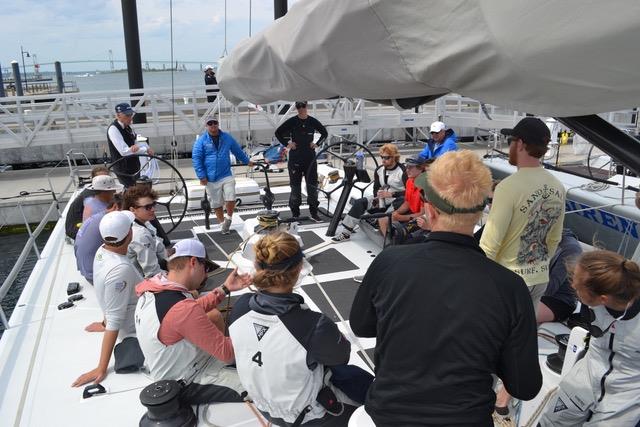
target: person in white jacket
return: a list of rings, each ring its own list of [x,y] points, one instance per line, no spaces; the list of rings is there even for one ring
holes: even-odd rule
[[[635,262],[627,260],[620,255],[609,251],[592,251],[582,255],[575,267],[572,284],[581,302],[587,306],[591,323],[589,327],[588,350],[584,358],[578,361],[561,381],[555,398],[551,400],[540,422],[542,427],[587,426],[598,426],[635,427],[640,419],[640,268]]]
[[[132,262],[145,278],[151,277],[163,271],[166,271],[166,256],[164,243],[160,237],[158,237],[156,228],[149,222],[155,218],[157,193],[147,186],[135,186],[128,189],[125,193],[124,197],[123,210],[130,210],[135,216],[135,220],[133,226],[133,238],[129,248],[128,255]]]

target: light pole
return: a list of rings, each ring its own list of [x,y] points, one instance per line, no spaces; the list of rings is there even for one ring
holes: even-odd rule
[[[25,93],[28,92],[28,81],[26,71],[25,62],[24,58],[26,53],[26,57],[29,58],[30,56],[29,52],[24,50],[22,46],[21,47],[21,53],[23,69],[24,77],[25,89]]]

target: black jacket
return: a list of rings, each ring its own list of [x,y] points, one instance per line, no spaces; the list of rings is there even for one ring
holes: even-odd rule
[[[495,401],[491,374],[497,374],[503,381],[507,390],[517,399],[532,399],[538,392],[543,382],[539,366],[535,315],[527,287],[519,276],[487,258],[472,237],[454,233],[431,232],[426,243],[386,248],[374,261],[368,270],[354,300],[350,316],[351,327],[358,336],[377,338],[375,351],[376,379],[370,389],[365,408],[377,425],[492,425],[491,415]]]
[[[314,151],[310,146],[313,141],[314,133],[319,132],[321,136],[318,142],[318,146],[327,138],[328,134],[326,128],[315,118],[309,115],[305,120],[295,116],[287,120],[275,130],[275,135],[279,142],[286,147],[290,141],[296,142],[296,149],[289,151],[289,161],[309,161],[313,159],[315,155]]]

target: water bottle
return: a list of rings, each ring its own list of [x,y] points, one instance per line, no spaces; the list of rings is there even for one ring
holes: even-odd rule
[[[364,153],[360,150],[355,154],[356,160],[356,166],[357,170],[364,170],[364,157],[365,157]]]

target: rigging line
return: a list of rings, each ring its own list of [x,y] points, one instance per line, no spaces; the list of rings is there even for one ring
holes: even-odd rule
[[[227,50],[227,0],[225,0],[224,3],[224,50],[222,56],[225,57],[228,55]]]
[[[247,140],[248,150],[250,153],[253,149],[253,140],[251,134],[251,109],[252,108],[248,107],[247,112],[248,127],[247,134]],[[252,34],[251,22],[252,18],[252,0],[249,0],[249,38]],[[252,168],[249,168],[247,175],[253,177]]]
[[[352,330],[349,323],[345,320],[329,296],[326,292],[324,288],[315,275],[312,270],[309,274],[313,279],[318,286],[327,301],[339,319],[345,327],[347,334],[351,337],[353,341],[352,341],[361,352],[362,356],[369,365],[372,371],[375,369],[375,365]]]
[[[170,152],[171,154],[171,160],[175,162],[177,157],[176,147],[175,130],[175,98],[174,75],[174,51],[173,28],[173,0],[170,0],[169,4],[170,8],[170,46],[171,68],[170,66],[171,74],[171,100],[172,122],[172,136]],[[171,171],[171,180],[175,180],[175,174],[173,168]]]

